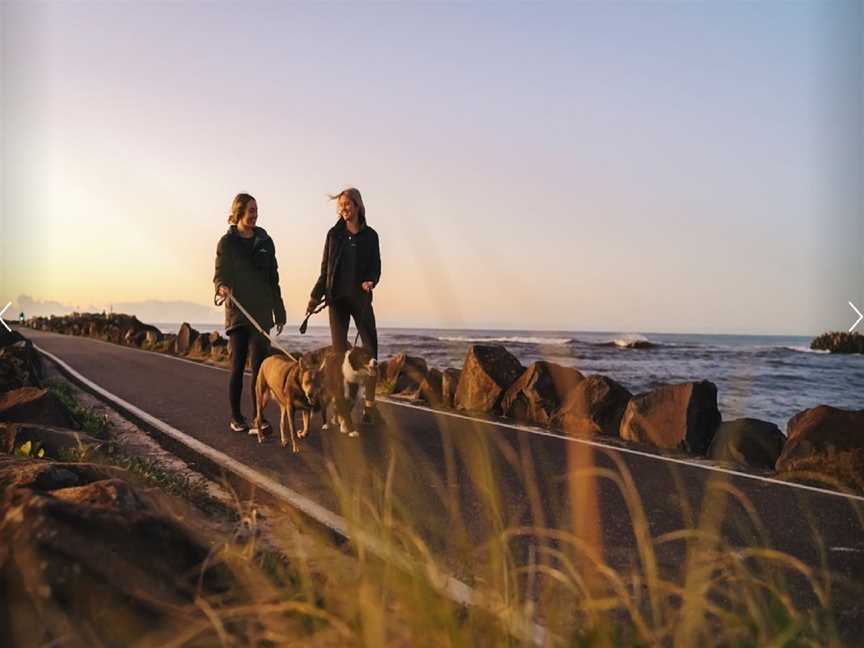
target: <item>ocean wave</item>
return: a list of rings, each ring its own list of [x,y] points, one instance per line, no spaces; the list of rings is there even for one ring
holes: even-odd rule
[[[447,342],[480,343],[510,343],[525,344],[548,345],[565,345],[573,342],[573,338],[555,338],[528,336],[490,337],[448,336],[443,336],[436,338],[440,341]]]
[[[641,349],[657,347],[663,345],[651,341],[643,335],[639,334],[627,334],[610,341],[599,343],[598,346],[623,348],[634,349]]]
[[[814,349],[804,346],[784,346],[780,348],[787,350],[797,352],[807,353],[824,354],[830,354],[829,350]]]

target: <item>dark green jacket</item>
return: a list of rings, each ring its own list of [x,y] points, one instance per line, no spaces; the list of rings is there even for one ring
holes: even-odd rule
[[[319,277],[311,292],[311,296],[316,299],[320,299],[326,296],[329,301],[333,298],[334,281],[347,237],[347,227],[341,219],[328,232],[325,242]],[[364,223],[362,228],[356,236],[357,245],[356,274],[358,288],[364,281],[372,281],[375,285],[379,284],[381,273],[381,263],[379,239],[376,231]]]
[[[237,227],[232,225],[226,234],[222,236],[217,245],[214,280],[215,290],[223,284],[231,288],[233,295],[259,323],[268,332],[275,324],[284,325],[286,321],[285,309],[281,294],[274,242],[263,228],[255,227],[250,251],[237,231]],[[253,327],[230,299],[225,301],[225,325],[226,333],[241,326]]]

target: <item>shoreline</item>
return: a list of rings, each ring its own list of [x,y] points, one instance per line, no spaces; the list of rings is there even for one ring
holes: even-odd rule
[[[572,387],[562,390],[549,386],[550,372],[570,371],[574,386],[586,379],[577,371],[543,361],[524,368],[504,347],[485,347],[481,344],[471,344],[462,370],[448,369],[444,372],[428,366],[425,359],[403,353],[379,363],[378,395],[411,404],[428,406],[432,411],[453,412],[549,430],[562,436],[596,438],[621,446],[705,462],[754,475],[770,476],[781,481],[803,481],[794,469],[779,470],[784,447],[790,445],[789,426],[796,417],[790,419],[785,432],[775,427],[770,431],[775,441],[760,441],[769,424],[750,419],[738,419],[723,424],[716,402],[717,387],[706,381],[661,387],[653,392],[634,395],[602,375],[588,376],[601,388],[621,392],[609,402],[602,400],[577,406],[574,415],[565,412]],[[86,331],[73,321],[71,331],[65,331],[60,318],[30,323],[34,328],[76,334],[227,370],[230,365],[226,341],[218,332],[200,333],[184,322],[177,335],[163,334],[151,325],[140,324],[132,317],[117,315],[102,322],[126,321],[130,327],[122,335],[119,329],[100,332],[91,317]],[[645,432],[643,422],[633,427],[640,416],[680,416],[679,398],[689,408],[701,398],[701,407],[713,412],[714,423],[682,422],[685,427],[671,434],[662,428]],[[492,397],[469,402],[459,398],[469,392],[468,379],[481,381],[485,389],[492,389]],[[639,410],[639,402],[655,408],[651,399],[663,398],[658,414]],[[613,419],[606,421],[596,418],[603,407],[614,407]],[[501,362],[512,367],[509,377],[493,376]],[[479,361],[472,354],[490,348],[494,359]],[[844,484],[862,484],[864,477],[844,475]],[[813,482],[812,465],[808,467],[805,482]],[[824,474],[830,481],[837,476],[828,471]],[[719,437],[726,446],[716,449]],[[829,488],[836,490],[839,485],[835,481]],[[765,454],[768,442],[774,447]],[[293,347],[292,353],[303,352]],[[751,420],[758,425],[745,424]]]

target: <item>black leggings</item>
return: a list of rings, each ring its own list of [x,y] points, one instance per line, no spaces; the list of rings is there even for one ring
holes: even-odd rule
[[[252,374],[252,387],[250,391],[252,406],[252,417],[256,417],[257,411],[254,387],[261,364],[270,353],[270,343],[262,334],[245,326],[241,326],[228,334],[229,340],[229,348],[232,360],[232,366],[229,384],[229,399],[233,418],[242,418],[241,406],[244,372],[247,359],[251,352],[250,362]]]
[[[350,319],[352,316],[359,333],[364,347],[371,351],[372,355],[377,359],[378,351],[377,331],[374,312],[370,298],[367,293],[361,293],[355,296],[334,298],[329,305],[329,315],[332,345],[334,350],[341,353],[348,349],[348,332]]]

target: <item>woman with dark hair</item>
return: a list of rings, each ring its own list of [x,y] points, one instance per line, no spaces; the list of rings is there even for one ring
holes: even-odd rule
[[[287,318],[281,294],[274,242],[264,229],[256,226],[258,215],[257,203],[251,195],[241,192],[234,199],[229,217],[230,226],[227,233],[221,237],[217,245],[214,280],[217,300],[225,301],[225,330],[228,337],[232,366],[229,382],[229,398],[232,416],[228,426],[233,432],[251,431],[241,411],[241,401],[245,364],[249,356],[254,386],[261,363],[270,353],[270,341],[256,329],[228,296],[234,297],[242,305],[264,330],[269,332],[275,322],[277,334],[281,333]],[[252,418],[257,416],[254,389],[251,390]],[[264,427],[269,428],[269,424],[265,420]]]
[[[326,296],[328,305],[332,346],[335,351],[344,353],[348,348],[348,331],[350,319],[353,318],[364,347],[377,359],[378,351],[377,331],[372,303],[373,288],[378,284],[381,272],[380,249],[378,235],[366,222],[365,208],[360,191],[353,187],[345,189],[330,198],[336,201],[339,220],[327,233],[319,277],[312,290],[306,313],[311,313]],[[363,423],[378,422],[379,416],[374,401],[376,381],[374,375],[365,386],[365,395]]]

